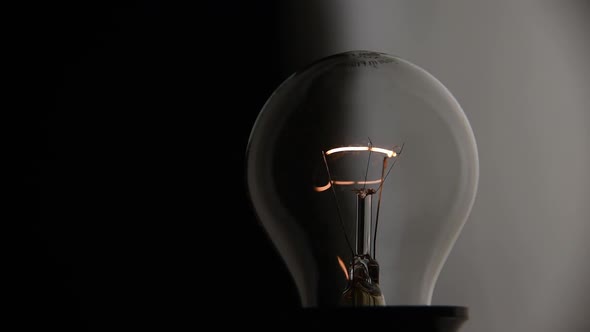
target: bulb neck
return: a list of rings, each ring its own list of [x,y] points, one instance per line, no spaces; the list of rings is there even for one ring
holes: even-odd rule
[[[378,263],[368,255],[357,255],[353,257],[350,269],[350,279],[347,287],[342,294],[342,304],[346,306],[381,306],[385,305],[385,300],[378,284],[378,272],[379,270]]]

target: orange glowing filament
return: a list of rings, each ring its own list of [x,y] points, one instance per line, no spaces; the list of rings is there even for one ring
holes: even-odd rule
[[[382,180],[378,179],[380,180],[357,181],[339,181],[335,180],[323,186],[317,186],[313,189],[317,192],[321,192],[326,190],[330,188],[332,184],[335,185],[343,186],[348,185],[355,185],[376,184],[380,184]]]
[[[325,155],[329,155],[337,153],[348,152],[353,152],[368,151],[385,154],[388,158],[397,157],[398,153],[396,151],[372,146],[350,146],[348,147],[340,147],[331,149],[326,152],[325,151]],[[377,180],[351,181],[333,180],[324,185],[320,186],[316,186],[312,189],[317,192],[322,192],[327,190],[333,185],[340,186],[361,185],[374,184],[378,184],[382,182],[382,178]]]
[[[380,153],[382,153],[388,156],[389,158],[397,156],[396,152],[392,150],[370,146],[362,147],[364,146],[360,146],[356,147],[343,147],[335,148],[331,149],[326,152],[326,156],[334,153],[343,152],[365,151],[370,151]]]
[[[338,262],[341,268],[345,275],[346,280],[349,280],[349,274],[347,269],[346,266],[342,260],[339,256],[337,256]]]

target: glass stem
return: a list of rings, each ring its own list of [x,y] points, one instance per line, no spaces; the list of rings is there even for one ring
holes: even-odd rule
[[[371,251],[371,229],[372,207],[372,195],[367,193],[365,190],[361,190],[357,195],[357,221],[356,244],[356,255],[370,255],[372,258]]]

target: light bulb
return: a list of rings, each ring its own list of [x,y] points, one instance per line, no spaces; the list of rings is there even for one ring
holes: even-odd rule
[[[320,59],[286,79],[266,101],[250,133],[246,158],[246,175],[248,191],[256,214],[293,277],[303,307],[422,305],[430,305],[436,280],[469,214],[476,195],[478,179],[478,156],[475,138],[466,115],[455,98],[441,82],[417,65],[396,56],[370,51],[350,51]]]

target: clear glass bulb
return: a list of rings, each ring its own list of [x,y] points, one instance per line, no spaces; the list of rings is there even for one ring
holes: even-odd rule
[[[372,51],[350,51],[321,59],[287,78],[266,101],[251,132],[247,152],[246,177],[250,197],[257,216],[284,260],[295,282],[303,307],[409,305],[429,305],[438,275],[469,214],[476,195],[478,178],[478,157],[475,139],[468,120],[455,98],[437,79],[421,68],[399,57]]]

